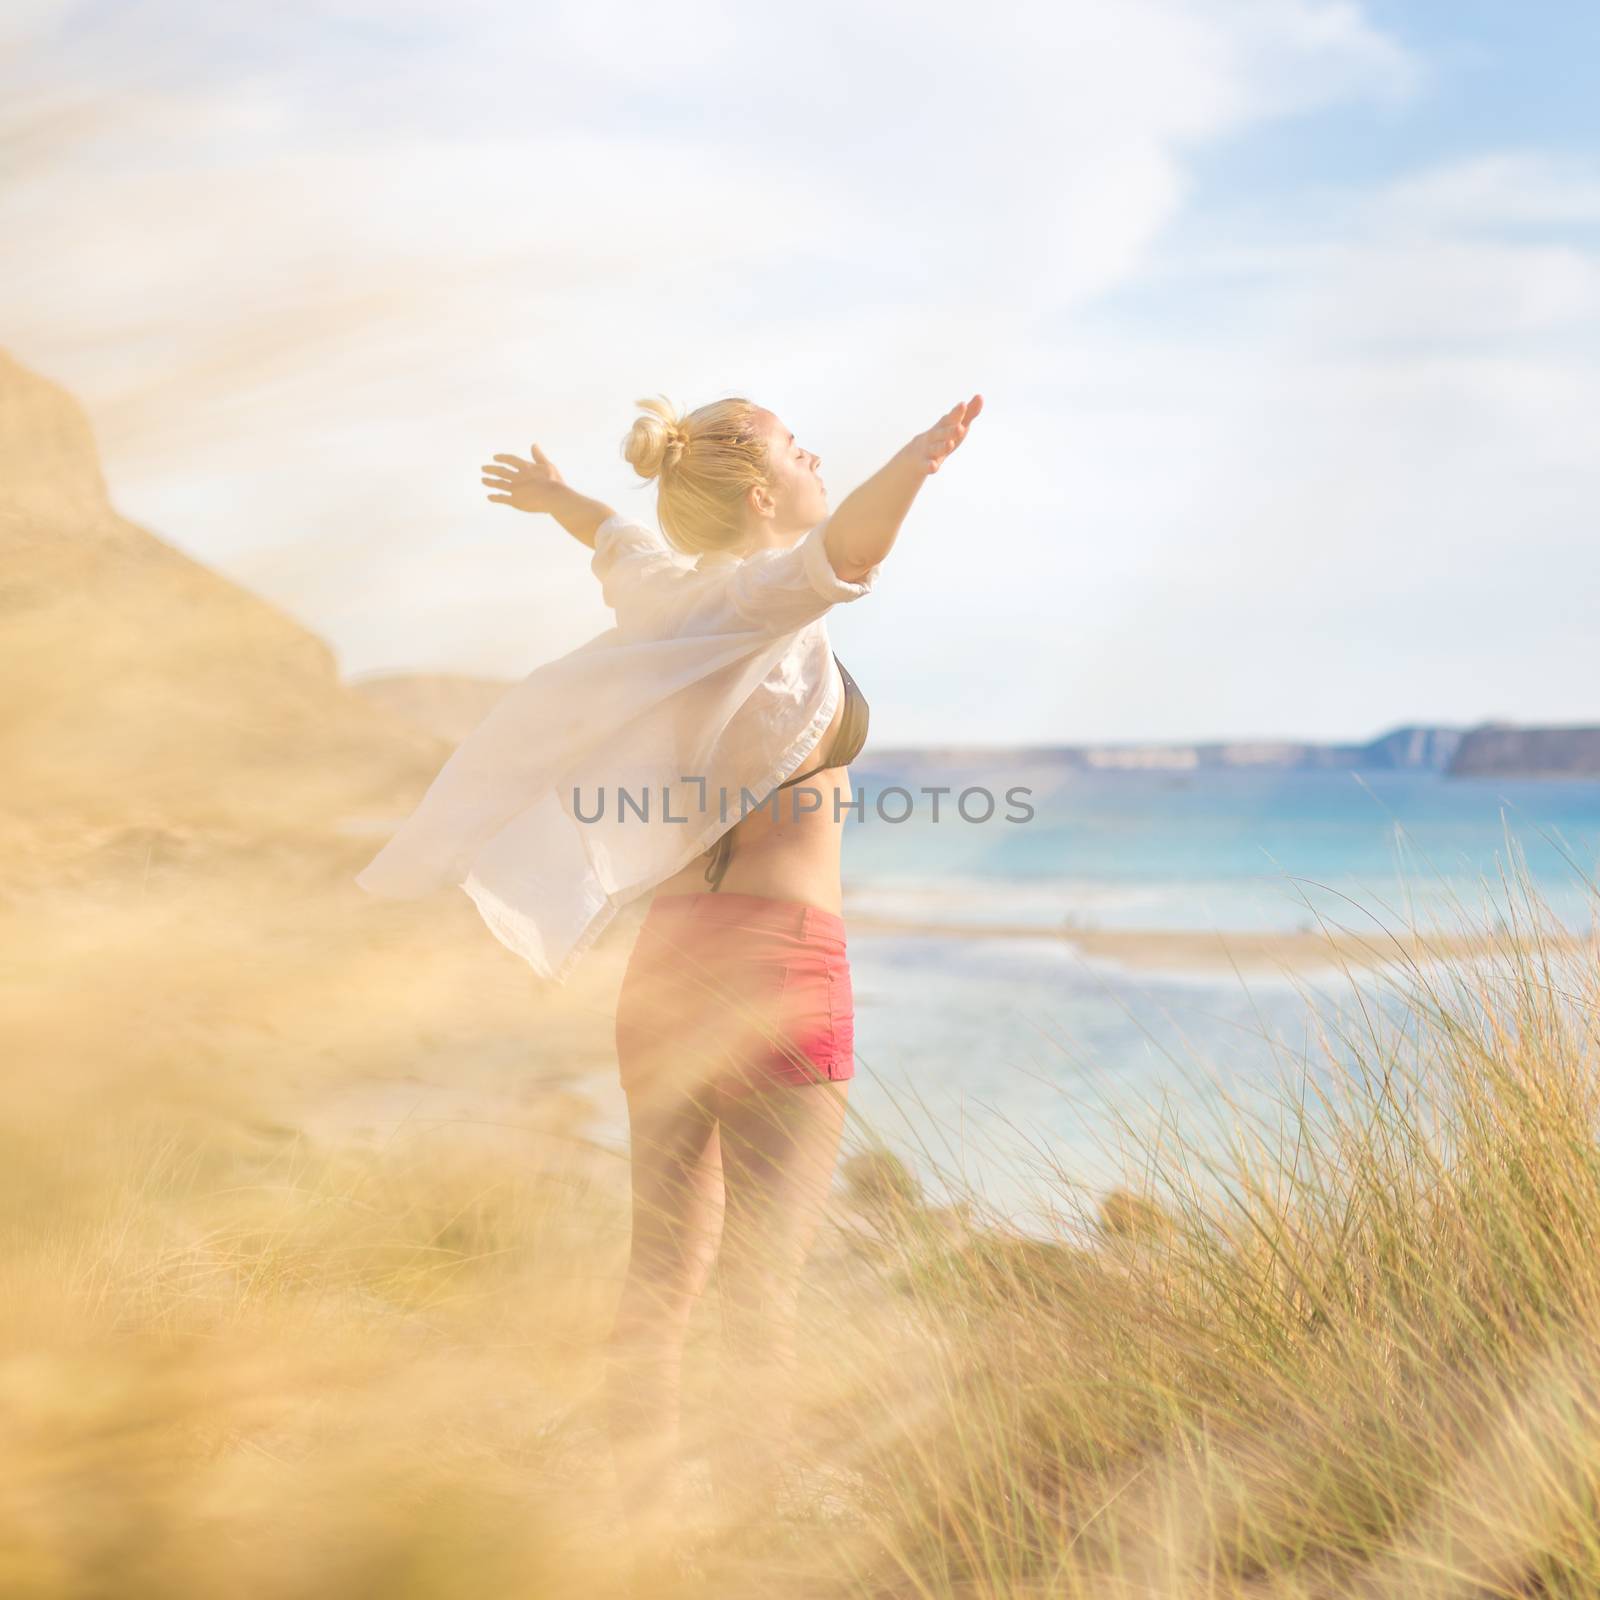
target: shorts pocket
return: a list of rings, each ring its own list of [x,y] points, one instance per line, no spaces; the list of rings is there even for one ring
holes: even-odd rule
[[[828,989],[832,1039],[834,1052],[829,1072],[830,1079],[845,1079],[854,1075],[854,1007],[853,986],[848,958],[829,963]]]
[[[744,1057],[772,1049],[786,1031],[792,1002],[790,973],[786,961],[765,961],[729,965],[724,983],[710,1001],[721,1008],[733,1057]]]

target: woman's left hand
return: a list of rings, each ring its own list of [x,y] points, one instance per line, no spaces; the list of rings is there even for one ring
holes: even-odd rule
[[[533,513],[553,510],[566,486],[558,470],[534,442],[530,447],[532,459],[527,460],[508,454],[495,455],[493,463],[482,465],[483,484],[496,491],[486,496],[490,501],[510,505],[521,511]]]

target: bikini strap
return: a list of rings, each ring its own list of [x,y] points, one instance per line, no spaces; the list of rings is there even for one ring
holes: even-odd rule
[[[711,885],[710,892],[717,892],[730,860],[734,829],[730,828],[721,835],[713,847],[711,858],[705,870],[704,880]]]
[[[824,763],[808,771],[786,780],[779,788],[788,787],[800,782],[816,773],[826,769],[832,763]]]

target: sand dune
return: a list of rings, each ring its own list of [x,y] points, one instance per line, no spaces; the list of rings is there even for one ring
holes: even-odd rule
[[[435,773],[449,747],[342,684],[329,646],[285,614],[116,513],[107,493],[89,424],[70,394],[0,354],[0,552],[8,577],[0,596],[0,747],[6,769],[5,828],[58,860],[76,842],[90,853],[131,829],[166,832],[192,850],[208,836],[227,849],[267,835],[321,836],[349,810],[402,807]]]

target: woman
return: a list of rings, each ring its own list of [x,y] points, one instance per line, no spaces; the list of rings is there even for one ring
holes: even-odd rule
[[[450,880],[471,894],[493,932],[559,982],[623,902],[654,891],[618,996],[617,1050],[630,1121],[633,1232],[629,1265],[608,1350],[607,1401],[624,1507],[635,1527],[674,1510],[680,1362],[688,1319],[716,1259],[723,1315],[732,1425],[717,1464],[724,1498],[749,1511],[775,1508],[783,1469],[796,1291],[838,1153],[853,1058],[853,1008],[841,910],[840,849],[851,794],[846,766],[865,736],[865,701],[827,643],[825,611],[868,592],[922,484],[960,445],[983,403],[976,395],[915,437],[830,514],[819,461],[774,414],[743,399],[723,399],[680,417],[662,400],[645,401],[622,449],[641,477],[658,481],[657,514],[667,539],[570,487],[536,444],[529,458],[500,454],[482,469],[489,501],[550,516],[587,548],[618,626],[515,688],[454,755],[413,817],[357,881],[374,893],[407,894]],[[624,790],[663,797],[653,819],[623,805]]]

